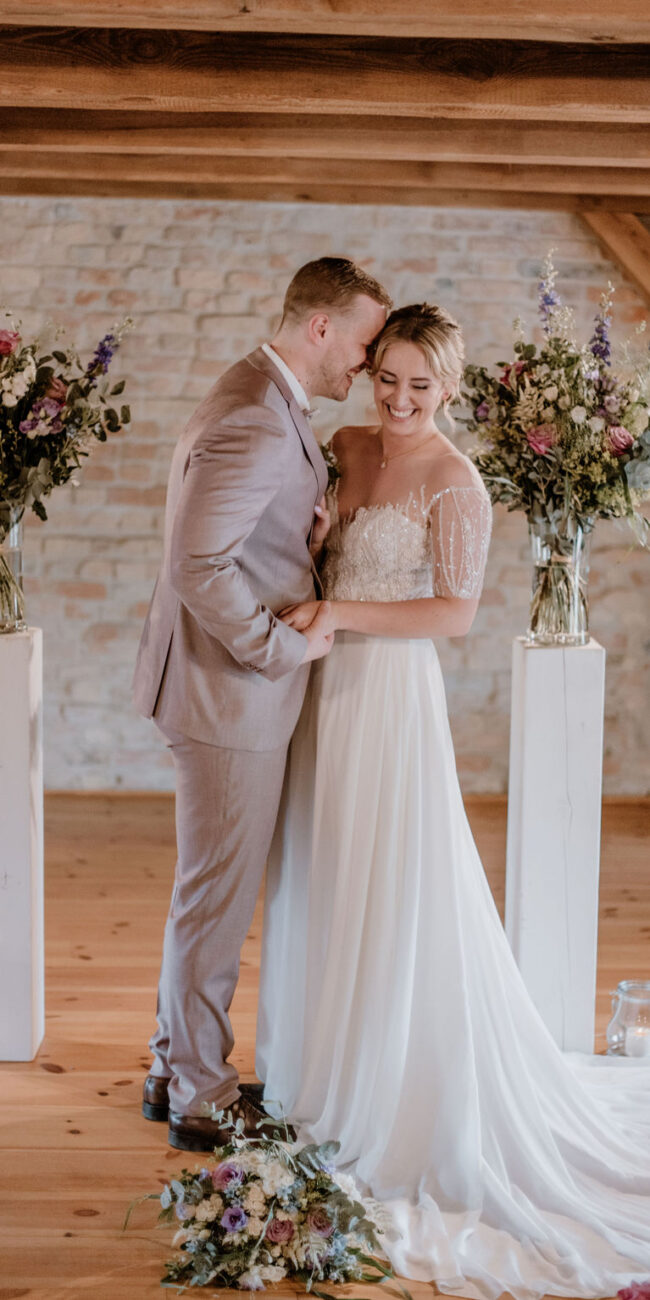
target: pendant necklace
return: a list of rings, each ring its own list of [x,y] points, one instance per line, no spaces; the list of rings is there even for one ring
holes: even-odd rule
[[[385,469],[389,463],[395,459],[412,454],[423,447],[436,436],[438,431],[436,430],[415,447],[408,448],[404,451],[397,452],[391,456],[387,456],[383,451],[382,445],[382,459],[380,463],[380,468]]]

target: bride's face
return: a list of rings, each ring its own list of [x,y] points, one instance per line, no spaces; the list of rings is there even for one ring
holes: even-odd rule
[[[430,370],[425,357],[418,345],[410,341],[396,340],[387,347],[383,355],[380,367],[374,377],[374,397],[382,427],[394,435],[408,435],[424,433],[432,429],[436,411],[447,395],[443,383],[436,379]]]

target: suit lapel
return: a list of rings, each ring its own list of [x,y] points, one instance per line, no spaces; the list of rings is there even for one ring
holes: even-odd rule
[[[247,358],[253,366],[264,373],[277,387],[288,404],[291,418],[301,440],[303,447],[316,475],[319,498],[326,491],[328,479],[327,467],[309,421],[301,409],[283,376],[260,347]]]

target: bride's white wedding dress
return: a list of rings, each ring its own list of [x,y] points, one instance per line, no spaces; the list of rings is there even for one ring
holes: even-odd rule
[[[433,642],[343,634],[313,672],[308,698],[291,747],[283,804],[268,873],[257,1061],[268,1104],[280,1103],[305,1138],[341,1140],[338,1164],[354,1177],[362,1194],[380,1200],[393,1229],[385,1247],[397,1273],[469,1297],[605,1296],[650,1272],[650,1069],[633,1061],[560,1053],[528,997],[504,933],[467,823],[457,779],[441,672]],[[435,594],[475,595],[480,588],[489,532],[489,506],[482,487],[450,489],[432,499],[362,508],[343,525],[334,517],[324,572],[326,594],[336,600],[395,600]]]

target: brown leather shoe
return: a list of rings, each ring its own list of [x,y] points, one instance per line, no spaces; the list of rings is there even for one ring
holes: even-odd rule
[[[241,1094],[253,1102],[256,1107],[261,1110],[264,1091],[264,1084],[257,1082],[250,1083],[240,1082],[239,1086]]]
[[[219,1122],[206,1116],[186,1116],[170,1109],[168,1141],[170,1145],[176,1149],[192,1151],[211,1151],[216,1147],[224,1146],[232,1140],[232,1131],[222,1127]],[[262,1135],[272,1137],[279,1127],[263,1112],[256,1107],[248,1098],[242,1096],[229,1104],[225,1104],[223,1108],[226,1113],[231,1112],[234,1120],[243,1119],[244,1123],[243,1136],[251,1138]]]
[[[144,1081],[143,1092],[142,1113],[145,1118],[152,1121],[163,1122],[168,1119],[169,1106],[168,1089],[169,1079],[159,1077],[149,1074]]]

